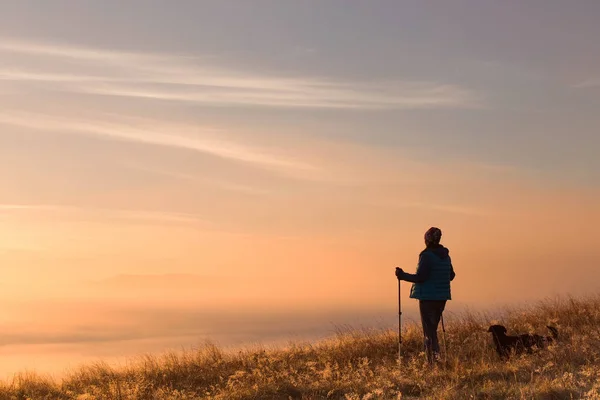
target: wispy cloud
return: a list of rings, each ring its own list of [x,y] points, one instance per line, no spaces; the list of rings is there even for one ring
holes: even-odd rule
[[[0,204],[0,211],[7,211],[30,210],[46,210],[55,208],[57,206],[45,205],[20,204]]]
[[[11,112],[0,112],[0,124],[15,126],[30,129],[63,133],[92,135],[106,138],[189,150],[238,161],[284,169],[301,170],[311,170],[315,167],[296,160],[285,158],[242,144],[223,138],[224,132],[212,128],[191,126],[182,124],[166,124],[159,121],[140,119],[129,120],[123,117],[118,117],[111,121],[105,115],[103,119],[96,119],[68,118],[55,115],[46,115],[33,113]]]
[[[116,344],[115,342],[127,341],[132,345],[139,345],[141,340],[152,338],[182,338],[176,347],[189,345],[201,338],[210,338],[224,343],[252,341],[258,339],[289,338],[290,332],[297,334],[311,333],[326,336],[332,334],[332,323],[355,323],[366,318],[377,325],[382,324],[382,320],[376,321],[381,310],[357,310],[350,307],[322,307],[318,310],[307,311],[282,307],[266,309],[246,304],[226,309],[216,304],[201,308],[176,304],[164,299],[159,303],[133,304],[129,302],[111,302],[111,291],[104,292],[106,297],[95,301],[84,298],[77,298],[70,301],[52,299],[41,302],[17,303],[16,307],[34,323],[24,324],[12,324],[9,328],[5,326],[0,346],[32,344],[73,344],[102,342]],[[130,290],[135,290],[135,284],[147,280],[142,276],[138,276],[126,283]],[[152,286],[159,287],[161,283],[152,279]],[[229,278],[221,283],[225,287],[231,283]],[[108,289],[115,286],[109,282]]]
[[[406,81],[368,83],[355,83],[309,77],[279,77],[209,64],[205,59],[169,54],[148,54],[18,41],[0,42],[0,53],[35,56],[37,62],[20,62],[10,68],[0,69],[0,79],[22,82],[61,83],[64,90],[79,93],[172,101],[180,101],[212,106],[252,106],[341,109],[403,109],[476,107],[480,100],[472,91],[457,85],[436,82]],[[52,61],[54,71],[44,70],[45,61]]]
[[[336,109],[400,109],[441,108],[467,106],[470,102],[469,93],[451,85],[438,85],[431,83],[393,83],[385,90],[377,85],[353,85],[340,83],[288,81],[279,88],[263,89],[249,89],[230,85],[222,87],[207,83],[200,89],[172,86],[166,88],[145,84],[111,84],[107,83],[82,85],[77,89],[82,93],[163,100],[171,100],[219,106],[236,105]],[[388,89],[395,85],[394,91]]]
[[[413,208],[418,208],[427,209],[435,211],[440,211],[446,213],[460,214],[474,216],[482,216],[490,214],[490,211],[487,210],[483,210],[479,208],[466,206],[445,204],[421,203],[413,203],[406,206]]]
[[[484,216],[496,213],[491,210],[487,210],[480,207],[475,207],[467,205],[445,204],[438,203],[420,202],[417,201],[413,202],[399,202],[394,200],[380,201],[375,204],[383,204],[398,209],[398,208],[405,209],[416,209],[430,211],[439,211],[445,213],[456,214],[468,216]]]
[[[214,179],[204,174],[200,176],[161,168],[146,166],[134,163],[127,162],[122,164],[128,168],[152,174],[164,176],[178,180],[203,184],[209,184],[225,190],[250,194],[266,194],[271,192],[269,190],[252,186],[247,184],[243,184],[221,180]]]
[[[583,89],[587,88],[600,87],[600,78],[596,78],[598,79],[589,79],[573,85],[574,88]]]
[[[8,214],[39,212],[49,214],[92,215],[102,219],[112,219],[158,223],[175,223],[196,224],[202,222],[206,222],[206,218],[198,214],[177,212],[172,212],[149,210],[140,210],[118,209],[91,207],[82,207],[70,205],[52,204],[0,204],[0,213],[10,213]]]

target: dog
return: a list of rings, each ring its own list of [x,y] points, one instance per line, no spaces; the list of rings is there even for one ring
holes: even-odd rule
[[[506,335],[507,329],[501,325],[493,325],[489,327],[488,332],[492,333],[493,338],[497,353],[503,359],[508,359],[512,353],[519,354],[526,352],[528,353],[532,353],[534,347],[541,349],[546,348],[548,344],[558,339],[558,331],[555,327],[547,326],[550,331],[552,336],[543,336],[535,334],[523,334],[516,336],[512,336]]]

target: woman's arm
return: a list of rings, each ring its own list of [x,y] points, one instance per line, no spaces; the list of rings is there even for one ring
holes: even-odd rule
[[[401,273],[397,275],[399,280],[403,280],[414,283],[420,283],[424,282],[429,278],[432,268],[433,261],[431,258],[431,256],[424,253],[420,257],[417,269],[416,274],[412,274],[401,271]]]

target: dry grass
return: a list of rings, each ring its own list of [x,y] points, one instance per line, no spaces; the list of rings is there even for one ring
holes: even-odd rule
[[[446,364],[431,370],[424,362],[420,327],[408,325],[403,335],[403,366],[399,368],[397,362],[397,334],[393,331],[343,331],[330,340],[314,344],[292,344],[288,348],[271,350],[257,349],[234,353],[226,353],[211,345],[180,355],[172,354],[159,357],[146,356],[121,369],[115,369],[103,364],[91,365],[72,374],[61,382],[55,382],[32,375],[20,375],[0,387],[0,399],[228,399],[411,399],[600,399],[600,295],[583,299],[560,299],[542,302],[524,309],[507,311],[500,319],[512,331],[547,333],[545,327],[549,322],[558,327],[561,335],[559,344],[533,355],[516,358],[507,363],[499,361],[492,347],[490,334],[484,330],[492,322],[486,314],[465,314],[447,318],[448,355]]]

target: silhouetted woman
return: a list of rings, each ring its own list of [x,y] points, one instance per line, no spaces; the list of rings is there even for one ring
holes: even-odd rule
[[[451,300],[451,293],[450,282],[454,279],[455,275],[448,249],[440,244],[442,233],[440,229],[433,227],[424,234],[426,248],[420,253],[416,274],[405,273],[401,268],[396,268],[396,277],[400,280],[408,281],[413,283],[409,297],[419,300],[419,307],[423,329],[425,349],[428,361],[432,363],[439,360],[440,349],[437,334],[438,325],[447,300]]]

